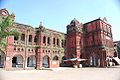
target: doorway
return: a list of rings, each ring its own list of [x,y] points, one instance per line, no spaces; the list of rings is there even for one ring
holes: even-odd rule
[[[42,67],[49,68],[49,56],[44,56],[42,59]]]
[[[15,55],[14,57],[13,55],[12,62],[12,67],[18,68],[22,68],[23,66],[23,59],[22,55]]]
[[[16,67],[17,61],[17,57],[13,57],[12,62],[12,67]]]

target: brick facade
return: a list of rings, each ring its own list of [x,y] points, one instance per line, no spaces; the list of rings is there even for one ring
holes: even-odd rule
[[[113,57],[114,55],[114,49],[111,27],[111,25],[106,22],[106,19],[103,20],[99,18],[99,19],[94,20],[84,24],[83,24],[78,21],[79,20],[73,19],[69,25],[67,25],[67,32],[66,34],[53,30],[45,28],[41,23],[38,28],[34,28],[31,26],[18,23],[14,23],[13,26],[20,34],[18,38],[13,36],[8,37],[7,36],[6,41],[8,44],[6,51],[2,52],[0,56],[0,59],[2,67],[9,69],[13,67],[14,68],[25,68],[23,69],[29,68],[33,68],[40,69],[44,67],[50,68],[55,67],[59,67],[62,62],[63,59],[77,58],[86,59],[88,60],[85,62],[83,62],[83,65],[104,67],[106,66],[106,57]]]
[[[111,26],[106,20],[106,19],[105,17],[102,21],[102,19],[98,18],[98,19],[91,21],[82,25],[82,23],[80,23],[75,19],[71,21],[70,25],[67,26],[67,41],[68,41],[66,45],[68,45],[67,48],[67,50],[66,57],[71,58],[80,58],[87,59],[87,63],[86,61],[85,64],[82,64],[86,66],[86,65],[90,66],[103,67],[107,66],[106,62],[106,58],[109,57],[113,57],[114,55],[114,51],[115,53],[114,47],[112,35]],[[77,28],[79,27],[80,25],[80,28]],[[75,55],[77,56],[72,56]],[[70,39],[70,43],[69,41]],[[80,32],[79,30],[80,29]],[[69,54],[71,55],[68,55]]]

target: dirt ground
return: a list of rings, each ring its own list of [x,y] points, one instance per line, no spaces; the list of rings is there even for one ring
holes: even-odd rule
[[[0,80],[120,80],[120,68],[63,68],[59,67],[61,68],[54,68],[46,70],[18,70],[10,71],[0,70]]]

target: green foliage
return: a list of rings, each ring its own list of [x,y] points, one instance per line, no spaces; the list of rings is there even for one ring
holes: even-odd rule
[[[5,49],[7,45],[6,41],[5,43],[5,38],[12,35],[17,37],[19,34],[18,32],[13,29],[13,25],[12,25],[14,21],[14,17],[13,19],[12,15],[9,15],[4,19],[5,18],[1,19],[0,28],[0,51],[2,51],[2,49]]]
[[[9,33],[10,36],[12,36],[12,35],[18,39],[19,35],[20,35],[15,29],[11,29]]]
[[[0,51],[1,53],[3,48],[4,50],[5,49],[7,45],[6,42],[2,40],[1,42],[0,40],[0,46],[2,49],[0,49]]]

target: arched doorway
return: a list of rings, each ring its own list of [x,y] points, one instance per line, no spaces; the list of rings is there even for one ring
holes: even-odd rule
[[[59,62],[59,58],[56,54],[53,58],[52,63],[51,62],[52,67],[59,67],[60,63]]]
[[[5,55],[3,52],[0,52],[0,68],[3,68],[4,67]]]
[[[58,56],[57,55],[53,57],[54,62],[55,61],[59,60]]]
[[[27,67],[35,67],[36,64],[36,60],[35,55],[32,55],[28,57],[27,60]]]
[[[90,66],[99,67],[100,65],[100,59],[98,55],[96,54],[94,54],[90,56]]]
[[[47,55],[43,57],[42,60],[42,67],[48,68],[49,66],[49,55],[48,57]]]
[[[15,55],[14,57],[13,55],[12,62],[12,67],[19,68],[23,68],[23,56],[21,55]]]

